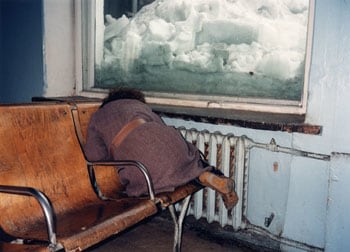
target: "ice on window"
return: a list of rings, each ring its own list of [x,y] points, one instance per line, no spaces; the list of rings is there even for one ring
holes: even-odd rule
[[[106,87],[122,83],[148,90],[181,93],[199,93],[213,95],[225,95],[275,98],[299,100],[303,84],[308,15],[308,0],[157,0],[142,8],[132,19],[124,16],[117,19],[107,14],[105,18],[104,45],[104,55],[101,63],[96,66],[97,80],[99,86]]]

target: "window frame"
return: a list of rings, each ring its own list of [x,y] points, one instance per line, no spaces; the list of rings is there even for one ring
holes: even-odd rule
[[[235,118],[235,112],[239,111],[243,113],[247,112],[248,115],[252,115],[252,120],[262,121],[261,115],[267,114],[276,116],[281,115],[284,122],[284,117],[293,116],[305,118],[307,110],[307,105],[309,85],[309,77],[311,61],[315,9],[315,0],[309,0],[309,16],[308,20],[304,75],[304,84],[300,101],[283,100],[275,99],[251,98],[220,96],[200,95],[178,94],[155,92],[145,92],[147,102],[156,107],[160,111],[171,111],[174,113],[180,113],[198,115],[213,115],[209,112],[213,110],[216,117],[230,117]],[[96,55],[95,48],[95,32],[97,25],[103,25],[103,18],[95,22],[95,18],[96,10],[103,8],[102,1],[98,0],[85,1],[81,0],[76,0],[76,9],[75,13],[76,19],[76,32],[81,34],[77,42],[81,47],[78,46],[77,61],[77,71],[78,79],[77,84],[78,94],[83,96],[92,97],[104,97],[108,91],[104,89],[94,87],[94,82],[95,60]],[[260,114],[259,118],[253,115]]]

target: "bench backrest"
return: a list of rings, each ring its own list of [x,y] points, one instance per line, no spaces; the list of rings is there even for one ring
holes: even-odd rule
[[[90,184],[85,160],[75,133],[70,105],[60,104],[35,104],[29,105],[0,106],[0,184],[5,185],[33,187],[45,193],[50,200],[57,214],[63,211],[68,212],[72,209],[78,208],[95,201],[97,197]],[[7,195],[2,193],[0,208],[0,228],[4,230],[11,229],[15,226],[24,227],[36,222],[38,218],[42,218],[42,211],[36,201],[31,197]]]
[[[75,122],[76,124],[77,134],[80,135],[80,142],[82,146],[84,145],[86,140],[87,134],[88,125],[91,117],[94,112],[99,108],[101,103],[95,102],[87,102],[83,103],[77,103],[72,107]],[[124,190],[120,182],[116,169],[108,169],[104,168],[98,169],[93,170],[100,189],[106,197],[115,198],[117,194]]]
[[[82,141],[85,141],[87,136],[87,131],[89,122],[93,113],[97,111],[101,104],[101,103],[96,102],[92,102],[88,103],[87,102],[83,103],[77,103],[73,106],[76,108],[78,115],[79,125],[82,135],[83,138]]]

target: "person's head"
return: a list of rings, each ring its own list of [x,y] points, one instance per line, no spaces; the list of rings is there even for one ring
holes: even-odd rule
[[[140,101],[144,103],[146,103],[144,94],[140,91],[135,89],[129,88],[117,88],[119,89],[114,89],[110,91],[107,97],[103,99],[101,106],[102,107],[108,103],[116,100],[125,99],[135,99]]]

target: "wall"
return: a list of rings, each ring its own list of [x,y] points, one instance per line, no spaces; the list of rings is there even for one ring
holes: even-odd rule
[[[76,33],[75,35],[74,3],[79,4],[79,1],[65,0],[44,0],[44,12],[45,34],[45,38],[44,42],[45,48],[45,53],[44,58],[46,70],[46,81],[44,91],[44,96],[60,96],[73,95],[75,91],[76,75],[75,58],[76,50],[75,45]]]
[[[177,126],[183,125],[196,128],[248,136],[258,142],[269,143],[272,136],[276,141],[278,145],[330,156],[330,160],[326,161],[258,150],[252,150],[251,161],[249,167],[248,207],[247,216],[250,223],[267,230],[278,237],[282,237],[285,244],[281,248],[288,251],[294,251],[300,249],[320,248],[326,251],[348,251],[350,247],[350,241],[348,237],[350,230],[350,217],[347,213],[350,205],[349,201],[350,165],[349,161],[350,145],[350,135],[346,132],[350,121],[350,104],[348,100],[350,92],[350,36],[348,32],[350,28],[350,1],[316,1],[314,37],[310,77],[309,98],[306,123],[322,125],[322,134],[317,136],[295,133],[270,132],[233,127],[201,124],[170,119],[166,122]],[[269,216],[271,212],[275,212],[275,219],[268,228],[264,227],[264,219]],[[273,171],[274,162],[280,166],[278,172]],[[298,243],[290,243],[291,240]]]
[[[309,152],[323,154],[330,157],[328,161],[255,149],[251,150],[251,160],[248,173],[249,181],[246,217],[253,225],[281,238],[284,243],[280,249],[291,251],[312,249],[338,252],[350,250],[350,218],[349,214],[350,174],[350,135],[346,132],[350,121],[350,104],[347,100],[350,93],[350,0],[316,0],[316,10],[308,108],[306,122],[322,126],[322,133],[317,136],[297,133],[275,132],[220,125],[215,125],[165,118],[167,123],[177,126],[185,126],[189,128],[206,129],[212,132],[217,131],[239,135],[245,135],[257,142],[268,143],[273,137],[279,145]],[[47,85],[44,90],[46,96],[66,95],[75,94],[75,87],[79,87],[80,78],[75,73],[79,70],[76,66],[77,62],[74,56],[79,54],[79,49],[73,41],[77,40],[73,15],[76,11],[75,4],[79,4],[79,0],[52,0],[44,1],[45,45],[46,49],[45,60]],[[277,215],[269,227],[264,227],[264,220],[272,211]],[[34,82],[23,87],[17,85],[16,89],[28,89]],[[14,63],[10,69],[18,71]],[[273,169],[278,163],[278,171]],[[36,61],[41,54],[36,54]],[[27,76],[29,80],[34,79]]]
[[[317,138],[308,138],[301,136],[296,136],[294,141],[296,146],[300,146],[317,151],[322,151],[331,154],[331,160],[329,169],[328,184],[328,196],[327,200],[328,204],[326,220],[325,224],[326,228],[326,251],[345,251],[350,249],[350,242],[348,238],[350,231],[350,218],[347,214],[349,203],[348,197],[350,189],[347,185],[350,181],[349,171],[350,167],[349,159],[350,147],[350,136],[347,132],[348,126],[350,122],[350,105],[348,101],[348,97],[350,93],[350,77],[349,73],[350,61],[350,39],[349,35],[350,27],[350,1],[319,1],[317,5],[314,46],[311,77],[312,88],[310,94],[310,101],[308,121],[314,122],[323,126],[323,133],[321,137]]]
[[[43,68],[43,39],[42,0],[1,0],[0,3],[0,56],[0,69],[0,102],[4,103],[15,102],[27,102],[31,101],[32,96],[41,96],[43,92],[44,79]]]
[[[350,135],[347,131],[350,120],[350,104],[348,100],[350,92],[350,1],[338,0],[334,1],[316,0],[314,35],[310,81],[309,98],[306,122],[322,126],[322,135],[316,136],[296,133],[270,132],[233,127],[202,124],[191,122],[168,119],[169,124],[205,129],[238,135],[246,135],[258,142],[269,143],[273,137],[279,145],[310,152],[324,154],[330,156],[330,160],[326,161],[256,150],[252,150],[251,161],[249,167],[248,205],[247,218],[252,224],[267,230],[271,233],[284,238],[286,245],[281,246],[282,250],[294,251],[298,249],[306,249],[304,245],[329,251],[350,251],[350,240],[347,236],[350,232],[350,216],[348,216],[350,187],[350,164],[349,160],[350,146]],[[271,212],[275,213],[275,219],[267,229],[263,224],[264,219],[269,216]],[[279,172],[273,172],[273,163],[279,164]],[[288,246],[290,240],[298,242]]]

